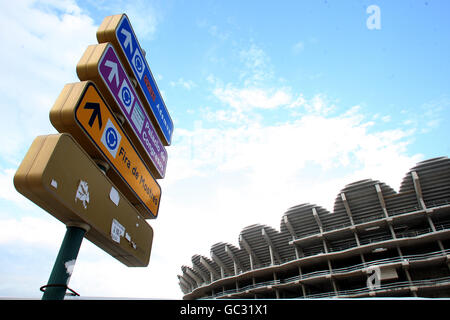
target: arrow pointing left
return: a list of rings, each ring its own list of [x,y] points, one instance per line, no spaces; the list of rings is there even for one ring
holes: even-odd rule
[[[88,123],[90,127],[92,127],[94,123],[96,118],[98,117],[99,129],[100,131],[102,127],[102,121],[100,109],[100,105],[99,103],[95,103],[87,102],[84,107],[84,109],[92,109],[93,111]]]

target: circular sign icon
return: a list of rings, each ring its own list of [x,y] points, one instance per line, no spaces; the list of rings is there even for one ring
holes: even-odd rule
[[[131,95],[130,91],[128,87],[123,87],[121,94],[122,94],[122,100],[126,106],[130,106],[131,102]]]
[[[113,128],[109,127],[106,132],[106,142],[108,147],[113,150],[117,147],[118,139],[117,133],[116,132]]]
[[[142,72],[143,68],[143,64],[142,60],[140,56],[136,54],[134,58],[134,63],[138,72]]]

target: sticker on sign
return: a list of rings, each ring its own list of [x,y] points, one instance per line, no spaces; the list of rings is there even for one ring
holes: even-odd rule
[[[111,232],[111,236],[112,240],[118,243],[120,243],[120,238],[124,236],[125,232],[125,228],[115,219],[112,220]]]
[[[75,198],[75,202],[79,201],[78,200],[82,202],[84,208],[87,209],[87,205],[89,202],[89,195],[88,184],[86,181],[80,180],[80,182],[77,189]]]

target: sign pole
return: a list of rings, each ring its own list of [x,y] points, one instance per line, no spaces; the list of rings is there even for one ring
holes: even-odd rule
[[[43,295],[42,300],[63,300],[64,298],[68,283],[74,267],[83,238],[90,226],[84,225],[67,225],[67,229],[57,257],[47,284]]]

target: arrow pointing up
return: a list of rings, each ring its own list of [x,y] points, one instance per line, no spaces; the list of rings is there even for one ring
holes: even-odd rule
[[[112,68],[108,77],[108,81],[111,82],[115,77],[116,81],[116,87],[119,87],[119,80],[118,67],[116,63],[112,61],[108,60],[105,63],[106,66]]]
[[[84,107],[84,109],[92,109],[93,111],[88,123],[91,129],[96,119],[98,116],[99,130],[102,128],[102,121],[100,109],[100,105],[99,103],[95,103],[87,102]]]
[[[131,39],[131,33],[128,31],[124,29],[122,29],[121,32],[124,36],[125,35],[124,47],[127,48],[129,44],[130,48],[130,53],[133,53],[133,47]]]

